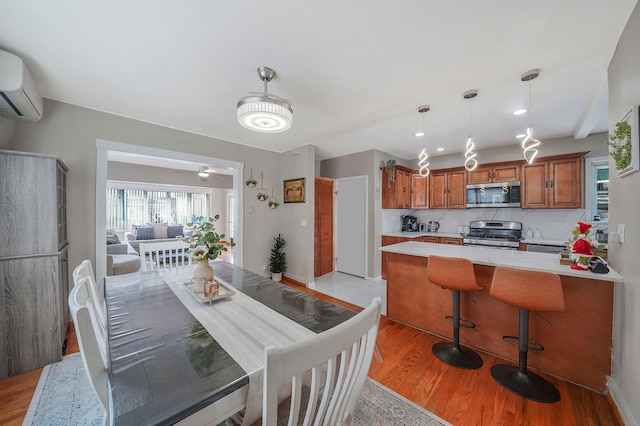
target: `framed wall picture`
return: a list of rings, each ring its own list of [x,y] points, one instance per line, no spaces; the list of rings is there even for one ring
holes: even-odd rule
[[[616,125],[614,133],[610,137],[610,148],[609,152],[615,161],[618,177],[624,177],[640,170],[640,122],[638,105],[634,105],[622,118]]]
[[[298,178],[296,179],[284,180],[283,185],[284,203],[305,203],[305,178]]]

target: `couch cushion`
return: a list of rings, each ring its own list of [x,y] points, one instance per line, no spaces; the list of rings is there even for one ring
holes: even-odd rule
[[[167,238],[167,230],[168,226],[165,224],[153,224],[154,234],[154,239],[162,239]]]
[[[114,244],[120,244],[121,242],[115,230],[116,229],[108,229],[106,233],[106,243],[107,245]]]
[[[154,239],[154,230],[153,226],[143,226],[133,225],[132,228],[134,236],[136,240],[143,240]]]
[[[176,225],[172,226],[168,226],[167,229],[167,238],[174,238],[178,237],[183,236],[183,225]]]

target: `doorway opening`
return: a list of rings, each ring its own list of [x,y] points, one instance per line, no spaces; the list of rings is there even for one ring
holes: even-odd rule
[[[242,179],[244,163],[193,154],[135,145],[98,139],[96,143],[97,154],[96,161],[96,228],[95,232],[96,250],[96,277],[99,281],[106,276],[106,247],[104,243],[104,232],[106,228],[106,197],[108,164],[109,152],[116,152],[134,156],[153,158],[161,160],[167,169],[172,162],[185,163],[192,163],[192,165],[201,165],[205,164],[213,167],[227,170],[232,176],[233,186],[232,194],[234,200],[232,213],[234,218],[232,231],[230,232],[238,241],[242,241],[243,230],[242,225],[242,216],[238,213],[242,210],[243,190]],[[239,266],[243,266],[243,251],[241,246],[234,251],[233,263]]]

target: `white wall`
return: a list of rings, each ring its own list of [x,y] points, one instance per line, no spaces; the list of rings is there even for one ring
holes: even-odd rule
[[[610,160],[610,180],[609,184],[610,204],[610,226],[615,229],[619,223],[625,224],[625,242],[621,244],[609,244],[609,262],[624,278],[624,284],[616,284],[614,304],[613,363],[613,373],[609,384],[609,388],[626,425],[638,425],[640,421],[640,407],[638,403],[640,392],[640,364],[637,359],[640,352],[640,265],[638,254],[640,250],[640,172],[621,178],[616,177],[614,162]],[[613,129],[617,121],[634,105],[640,104],[640,56],[637,49],[640,44],[640,6],[637,5],[622,34],[615,53],[608,69],[609,99],[609,128]]]
[[[140,146],[194,154],[245,163],[244,180],[249,177],[249,167],[253,166],[254,176],[261,171],[275,183],[280,174],[279,154],[176,130],[75,106],[45,99],[45,116],[38,122],[16,122],[12,149],[58,156],[69,168],[68,181],[68,214],[70,247],[69,252],[71,269],[85,258],[89,258],[95,263],[96,203],[96,139],[111,141]],[[244,241],[234,241],[244,248],[244,268],[262,274],[262,266],[269,253],[272,234],[280,229],[279,217],[268,212],[267,207],[254,201],[255,194],[245,187],[243,205],[256,204],[254,213],[250,214],[245,207],[243,214]],[[290,250],[297,250],[294,245]]]
[[[539,157],[576,152],[591,151],[585,157],[607,156],[607,143],[608,135],[606,132],[593,134],[583,139],[575,139],[571,136],[544,140],[539,148]],[[520,160],[524,160],[522,153],[522,149],[519,143],[500,147],[477,150],[477,158],[480,165],[489,163]],[[464,164],[464,153],[449,154],[429,157],[430,169],[457,167],[462,167]],[[419,169],[417,159],[411,162],[410,168]]]

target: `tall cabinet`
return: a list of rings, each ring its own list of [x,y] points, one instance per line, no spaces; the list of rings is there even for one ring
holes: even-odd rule
[[[66,179],[67,167],[56,157],[14,151],[0,150],[0,259],[0,356],[0,379],[29,371],[60,360],[62,355],[62,347],[69,324],[68,297],[68,253],[66,198]]]

